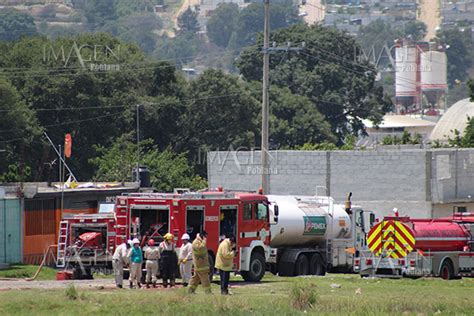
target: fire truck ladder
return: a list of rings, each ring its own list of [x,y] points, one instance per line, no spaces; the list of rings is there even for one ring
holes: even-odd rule
[[[69,224],[68,221],[61,221],[59,227],[58,245],[57,252],[57,259],[56,266],[60,268],[64,268],[66,265],[66,252],[68,240],[68,228]]]

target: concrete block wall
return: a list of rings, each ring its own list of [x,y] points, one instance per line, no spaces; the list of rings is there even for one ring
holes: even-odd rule
[[[391,151],[387,152],[367,151],[336,151],[330,153],[330,185],[330,193],[336,200],[344,199],[348,192],[352,191],[355,197],[360,200],[372,200],[375,198],[378,200],[425,200],[426,190],[425,151],[411,150],[409,151]]]
[[[441,204],[461,200],[468,200],[474,197],[474,149],[406,149],[402,150],[354,151],[270,151],[270,192],[274,194],[297,194],[301,195],[328,194],[342,202],[349,192],[353,192],[353,200],[363,207],[372,209],[379,215],[388,215],[395,206],[403,214],[420,217],[432,217],[433,204]],[[227,189],[253,191],[259,189],[261,181],[260,152],[256,151],[238,152],[208,152],[208,178],[210,187],[222,186]]]

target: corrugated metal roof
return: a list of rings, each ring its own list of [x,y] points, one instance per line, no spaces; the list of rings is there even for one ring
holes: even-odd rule
[[[419,117],[407,115],[384,115],[382,123],[378,127],[382,129],[389,128],[415,127],[435,127],[436,123]],[[366,128],[371,128],[375,127],[373,123],[368,120],[364,120],[363,122]]]

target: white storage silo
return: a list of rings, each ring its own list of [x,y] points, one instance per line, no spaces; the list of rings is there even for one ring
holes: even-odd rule
[[[395,93],[397,99],[402,98],[414,98],[417,94],[417,50],[415,46],[408,46],[395,47],[395,61],[396,65],[395,84]]]
[[[421,90],[426,97],[429,103],[433,106],[437,104],[441,96],[446,92],[447,86],[447,58],[445,52],[433,51],[428,51],[420,53],[420,78]]]

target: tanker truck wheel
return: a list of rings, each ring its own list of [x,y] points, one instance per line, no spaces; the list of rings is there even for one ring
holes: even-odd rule
[[[323,261],[320,255],[318,254],[313,254],[311,257],[309,268],[310,269],[310,273],[311,275],[315,275],[324,276],[326,271],[324,266]]]
[[[249,271],[242,271],[241,275],[242,275],[243,279],[248,282],[259,282],[263,277],[265,273],[265,258],[261,253],[257,252],[253,252],[251,256]]]
[[[309,264],[307,256],[304,254],[300,254],[297,259],[295,265],[295,271],[294,275],[296,276],[301,275],[308,275],[309,273]]]
[[[442,279],[446,280],[450,280],[454,278],[454,269],[452,264],[450,260],[445,260],[442,265],[441,269],[440,270],[440,275]]]

